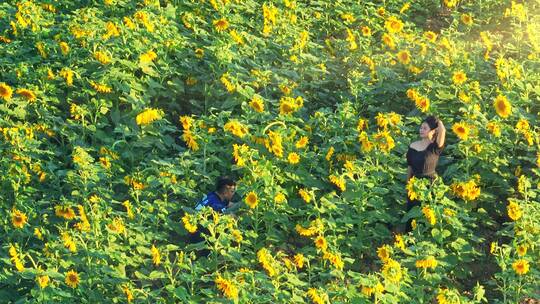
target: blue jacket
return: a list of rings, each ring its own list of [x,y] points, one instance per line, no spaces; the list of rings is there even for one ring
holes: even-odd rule
[[[219,212],[223,213],[227,208],[228,202],[224,201],[222,201],[216,192],[210,192],[195,206],[195,210],[200,211],[203,207],[208,206],[210,207],[217,212]]]

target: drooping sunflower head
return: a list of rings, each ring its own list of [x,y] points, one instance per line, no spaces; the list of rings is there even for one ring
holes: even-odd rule
[[[11,97],[13,92],[12,88],[8,85],[4,83],[0,83],[0,97],[1,97],[6,100],[9,100]]]
[[[15,92],[18,94],[22,96],[29,101],[35,101],[36,97],[35,93],[33,91],[26,89],[19,89]]]

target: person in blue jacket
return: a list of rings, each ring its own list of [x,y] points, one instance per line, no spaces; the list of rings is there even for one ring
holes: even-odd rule
[[[217,179],[216,186],[216,190],[209,193],[195,206],[195,210],[199,211],[206,206],[210,207],[217,212],[223,213],[233,206],[231,200],[234,195],[236,191],[236,183],[233,179],[228,176],[222,176]]]
[[[233,204],[231,201],[236,191],[236,182],[230,176],[221,176],[217,179],[216,186],[216,190],[209,193],[195,206],[194,210],[199,211],[205,207],[210,207],[215,211],[219,213],[231,213],[231,211],[240,204]],[[210,232],[205,228],[199,225],[197,231],[189,236],[189,244],[198,243],[204,241],[203,233],[207,235]],[[202,249],[196,254],[199,256],[207,256],[211,252],[207,249]]]

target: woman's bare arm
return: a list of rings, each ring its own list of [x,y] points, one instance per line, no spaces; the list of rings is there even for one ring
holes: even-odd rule
[[[445,138],[446,130],[441,120],[439,120],[437,130],[437,139],[436,137],[437,144],[439,148],[443,146],[445,142]]]
[[[411,166],[408,166],[407,169],[407,181],[409,181],[409,180],[412,176],[412,170]]]

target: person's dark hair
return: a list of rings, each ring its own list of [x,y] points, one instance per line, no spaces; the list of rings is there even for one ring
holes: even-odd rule
[[[437,128],[439,120],[437,117],[433,116],[428,116],[422,121],[425,122],[429,125],[429,126],[431,130]]]
[[[431,131],[438,127],[439,120],[437,117],[433,116],[428,116],[422,121],[426,123],[427,123]],[[437,138],[437,134],[434,134],[434,137],[431,139],[435,142]]]
[[[235,180],[228,176],[219,176],[216,183],[216,191],[218,192],[222,192],[226,187],[227,186],[236,186],[236,184]]]

